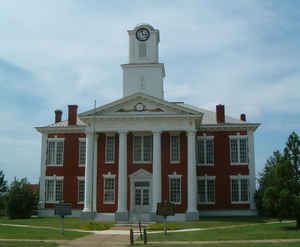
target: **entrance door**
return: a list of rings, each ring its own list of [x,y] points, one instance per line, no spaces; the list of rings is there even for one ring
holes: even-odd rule
[[[142,212],[146,212],[150,211],[151,207],[150,206],[150,183],[147,181],[140,181],[134,183],[135,188],[134,201],[134,205],[136,210]]]

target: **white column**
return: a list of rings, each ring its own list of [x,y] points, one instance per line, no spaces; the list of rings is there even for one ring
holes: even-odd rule
[[[187,148],[188,148],[188,176],[187,180],[188,182],[188,204],[187,213],[197,213],[197,172],[196,167],[195,148],[195,144],[196,132],[194,131],[190,131],[187,133],[188,139],[188,144]]]
[[[97,177],[97,168],[98,150],[98,141],[99,135],[97,134],[95,134],[94,141],[94,148],[93,171],[93,196],[92,200],[93,202],[92,211],[95,212],[97,211]]]
[[[39,192],[39,196],[40,202],[39,200],[40,208],[44,208],[45,206],[45,185],[46,167],[46,160],[47,142],[47,135],[46,133],[42,133],[41,148],[41,155],[40,174],[40,179]]]
[[[127,213],[127,132],[125,131],[120,131],[119,134],[119,151],[118,172],[118,207],[117,212],[120,213]]]
[[[253,130],[248,130],[248,140],[249,158],[249,183],[250,201],[250,209],[255,210],[256,208],[255,203],[255,199],[254,197],[256,189],[256,181],[255,166],[255,162],[254,143],[254,139]]]
[[[92,188],[93,164],[92,165],[93,159],[93,144],[94,138],[93,133],[89,132],[86,135],[86,155],[85,174],[85,196],[84,207],[83,212],[91,212],[92,208],[91,199],[92,201]]]
[[[152,212],[156,214],[157,203],[162,201],[161,200],[161,132],[155,131],[157,132],[153,132],[153,156],[152,177]]]

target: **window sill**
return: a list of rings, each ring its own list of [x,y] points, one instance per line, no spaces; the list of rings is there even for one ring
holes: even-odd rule
[[[212,167],[215,165],[213,164],[206,164],[198,163],[197,166],[203,166],[208,167],[206,166]]]
[[[45,201],[46,204],[58,204],[60,202],[58,201]]]
[[[78,167],[85,167],[85,164],[79,164]]]
[[[76,203],[82,205],[85,203],[82,201],[78,202]]]
[[[180,205],[181,204],[181,200],[180,202],[176,202],[168,201],[171,203],[176,205]]]
[[[111,205],[116,203],[112,201],[113,202],[103,202],[104,205]]]
[[[105,161],[104,164],[109,164],[110,165],[115,163],[115,161]]]
[[[236,166],[240,166],[238,165],[244,166],[248,166],[248,163],[232,163],[229,165]]]
[[[182,162],[180,161],[170,161],[170,164],[180,164]]]
[[[46,164],[46,167],[63,167],[63,164],[57,165],[53,164],[49,165],[51,164]]]
[[[199,205],[215,205],[215,202],[198,202]]]
[[[133,161],[133,164],[147,164],[151,165],[152,163],[152,161]]]
[[[239,201],[237,202],[231,202],[231,204],[250,204],[250,201]]]

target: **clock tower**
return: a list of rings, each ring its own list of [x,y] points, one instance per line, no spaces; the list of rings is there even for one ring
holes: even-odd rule
[[[137,25],[133,30],[128,30],[129,38],[129,64],[122,64],[121,66],[123,70],[123,97],[133,94],[137,92],[142,92],[149,95],[159,98],[164,99],[163,84],[163,80],[165,76],[164,64],[159,63],[159,51],[158,47],[159,43],[159,30],[154,29],[151,25],[147,24]]]

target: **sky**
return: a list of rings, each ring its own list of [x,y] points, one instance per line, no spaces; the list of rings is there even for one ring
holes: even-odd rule
[[[262,172],[266,159],[276,150],[282,150],[289,135],[294,131],[300,136],[300,71],[299,67],[300,55],[300,1],[262,0],[249,0],[229,1],[225,0],[149,1],[47,0],[43,1],[33,0],[22,1],[12,0],[0,2],[0,106],[1,112],[0,167],[9,183],[15,178],[27,177],[30,183],[39,183],[41,136],[33,127],[47,125],[54,122],[54,110],[59,109],[63,110],[63,119],[67,119],[67,104],[78,104],[80,113],[92,108],[95,99],[98,107],[122,97],[122,72],[120,64],[128,63],[128,31],[140,23],[148,23],[160,30],[160,62],[164,63],[166,71],[165,86],[165,99],[171,101],[180,101],[214,111],[217,104],[224,104],[226,115],[238,118],[242,112],[247,114],[247,121],[261,123],[255,134],[256,173]]]

